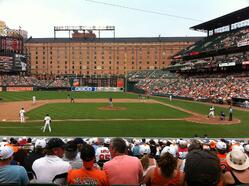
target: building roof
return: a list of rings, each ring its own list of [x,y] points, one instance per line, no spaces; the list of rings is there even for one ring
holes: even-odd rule
[[[204,38],[202,37],[130,37],[128,38],[30,38],[25,41],[25,43],[72,43],[77,42],[96,43],[100,42],[101,43],[137,43],[156,42],[195,42],[200,40]]]
[[[211,20],[200,24],[192,27],[190,29],[198,30],[202,31],[206,31],[211,30],[225,26],[230,25],[234,23],[236,23],[244,20],[249,19],[249,5],[248,7],[241,9],[225,15]]]

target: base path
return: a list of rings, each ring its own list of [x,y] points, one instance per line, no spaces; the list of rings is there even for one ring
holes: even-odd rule
[[[19,112],[22,107],[26,112],[49,103],[70,103],[70,99],[54,99],[52,100],[40,100],[33,104],[32,101],[28,101],[8,102],[0,102],[0,123],[1,121],[10,122],[17,122],[19,119]],[[226,121],[228,120],[222,121],[218,119],[220,118],[207,118],[207,116],[202,115],[182,108],[161,102],[151,99],[147,100],[129,99],[113,99],[113,103],[145,103],[149,104],[154,103],[161,104],[175,109],[178,110],[191,114],[191,116],[186,118],[168,118],[162,120],[183,120],[191,122],[199,123],[204,124],[239,124],[240,120],[235,118],[231,121]],[[108,99],[75,99],[75,103],[105,103],[109,104]],[[73,121],[73,119],[68,119],[64,121]],[[79,119],[80,121],[84,121],[84,119]],[[112,119],[115,120],[119,120],[117,119]]]
[[[216,116],[215,118],[208,118],[207,116],[193,112],[189,110],[184,109],[180,107],[175,106],[165,103],[157,101],[154,102],[156,102],[163,105],[179,110],[187,113],[193,115],[182,120],[198,123],[203,124],[223,124],[227,125],[232,124],[239,124],[240,122],[240,120],[234,117],[232,121],[224,120],[220,120],[220,118]]]

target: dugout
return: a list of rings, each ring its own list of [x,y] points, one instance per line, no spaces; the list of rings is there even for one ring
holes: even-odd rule
[[[232,105],[236,106],[243,107],[245,108],[246,106],[245,102],[248,101],[249,103],[249,99],[241,98],[232,98]]]

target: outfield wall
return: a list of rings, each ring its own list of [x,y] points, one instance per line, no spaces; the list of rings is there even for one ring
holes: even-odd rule
[[[86,92],[122,92],[124,91],[123,88],[115,87],[71,87],[71,91]]]

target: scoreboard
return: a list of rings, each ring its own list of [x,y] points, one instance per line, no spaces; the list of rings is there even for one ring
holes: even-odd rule
[[[23,52],[23,39],[19,37],[14,37],[6,36],[2,36],[4,37],[0,37],[0,51],[10,52],[21,53]]]
[[[0,53],[0,72],[24,72],[28,69],[26,67],[27,65],[26,57],[25,55],[17,54],[1,55]]]
[[[26,55],[23,54],[23,39],[20,37],[13,37],[7,36],[3,36],[1,37],[0,38],[0,72],[6,72],[4,73],[13,72],[24,72],[28,69],[26,69],[27,63],[27,59]]]

